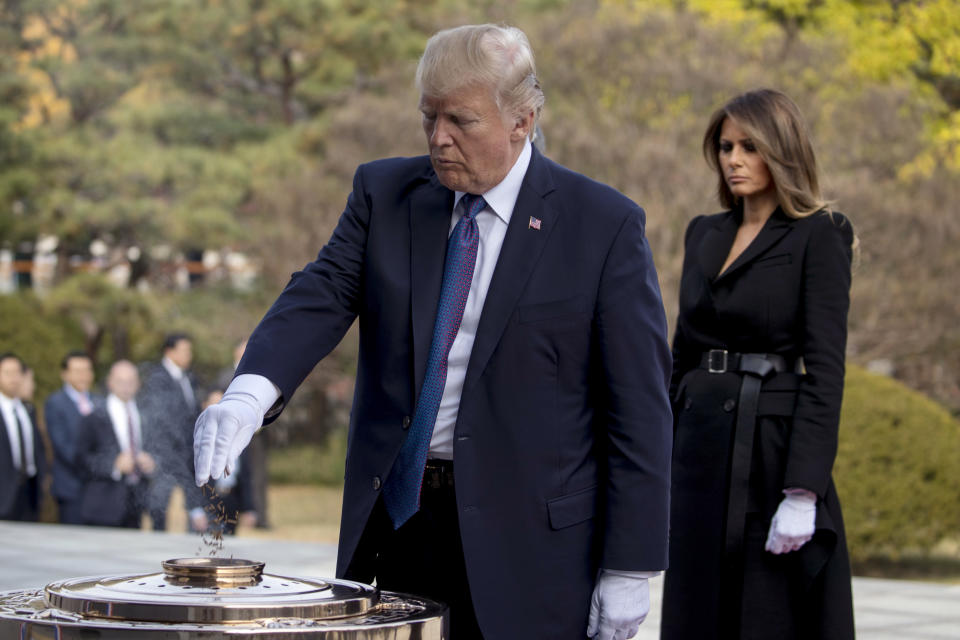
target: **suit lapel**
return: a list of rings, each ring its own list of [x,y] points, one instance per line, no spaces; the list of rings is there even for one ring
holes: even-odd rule
[[[483,371],[505,328],[529,277],[538,261],[558,218],[558,212],[546,204],[544,196],[554,189],[546,161],[538,151],[534,148],[528,169],[523,181],[485,300],[469,362],[464,385],[464,391],[472,386]],[[536,230],[529,227],[531,216],[541,221],[540,229]]]
[[[431,175],[430,179],[413,192],[409,200],[410,211],[411,255],[411,314],[414,363],[414,398],[419,397],[419,390],[423,380],[430,350],[437,306],[440,295],[447,239],[449,234],[453,207],[454,193],[440,184],[435,175]]]
[[[705,234],[698,248],[698,259],[702,273],[708,281],[712,282],[719,272],[733,244],[739,224],[739,218],[732,212],[728,212],[713,225]]]

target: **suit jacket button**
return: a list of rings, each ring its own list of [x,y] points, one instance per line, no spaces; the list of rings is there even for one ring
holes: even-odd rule
[[[723,406],[724,411],[730,412],[734,409],[736,405],[736,401],[732,398],[728,398],[728,399],[724,401]]]
[[[376,491],[380,490],[382,483],[381,479],[379,476],[375,476],[372,482],[373,490]]]
[[[684,402],[684,408],[685,410],[689,410],[691,408],[692,404],[692,398],[688,397],[687,397]]]
[[[402,427],[405,431],[406,430],[411,426],[412,420],[411,416],[405,416],[402,421]]]

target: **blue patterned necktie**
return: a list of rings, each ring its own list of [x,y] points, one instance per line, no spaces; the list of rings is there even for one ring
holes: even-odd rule
[[[384,488],[385,505],[395,528],[398,528],[419,510],[421,485],[429,447],[446,379],[449,351],[459,330],[474,271],[479,242],[479,230],[475,217],[486,205],[482,196],[467,194],[461,198],[464,214],[456,225],[448,241],[440,296],[425,376],[409,431]]]

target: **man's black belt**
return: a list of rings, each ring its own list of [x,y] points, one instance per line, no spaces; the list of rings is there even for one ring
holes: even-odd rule
[[[454,482],[453,461],[441,459],[427,459],[425,467],[422,487],[426,489],[454,488]]]
[[[703,353],[700,366],[713,374],[732,373],[743,374],[739,394],[732,454],[725,537],[725,549],[728,554],[738,554],[742,552],[744,537],[754,436],[760,392],[763,381],[779,373],[789,371],[793,369],[784,357],[776,354],[750,353],[736,353],[721,349],[713,349]]]

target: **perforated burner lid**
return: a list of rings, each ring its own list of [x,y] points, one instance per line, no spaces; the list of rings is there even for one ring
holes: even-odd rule
[[[162,562],[164,573],[93,578],[78,578],[50,584],[45,589],[45,600],[48,606],[90,617],[135,621],[177,623],[240,623],[271,618],[335,619],[365,614],[377,605],[380,593],[373,587],[353,582],[291,578],[262,573],[263,563],[244,560],[211,558],[186,558]]]

